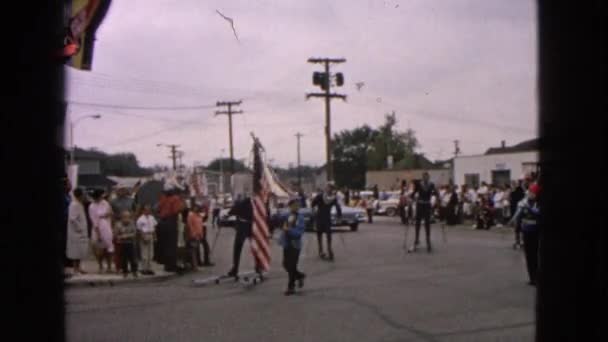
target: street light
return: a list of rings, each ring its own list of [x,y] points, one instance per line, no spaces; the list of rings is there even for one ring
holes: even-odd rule
[[[93,114],[91,115],[86,115],[78,118],[70,123],[70,140],[71,150],[70,159],[70,163],[72,166],[75,162],[74,154],[75,150],[74,139],[74,129],[77,123],[86,118],[98,119],[102,118],[100,114]]]

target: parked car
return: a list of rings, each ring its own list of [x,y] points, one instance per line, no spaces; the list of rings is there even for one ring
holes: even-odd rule
[[[375,213],[379,215],[384,215],[388,216],[393,217],[398,215],[398,208],[400,200],[398,193],[397,195],[391,195],[385,200],[380,200],[378,203],[378,207]]]

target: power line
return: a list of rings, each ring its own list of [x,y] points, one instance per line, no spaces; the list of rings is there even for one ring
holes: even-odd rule
[[[66,100],[70,104],[76,105],[97,107],[104,108],[129,109],[140,110],[190,110],[205,109],[214,108],[214,105],[205,105],[183,106],[177,106],[155,107],[138,106],[126,105],[106,104],[102,103],[93,103],[76,101]]]

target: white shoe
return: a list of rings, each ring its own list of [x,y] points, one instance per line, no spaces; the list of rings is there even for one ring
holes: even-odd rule
[[[502,224],[498,224],[497,223],[496,228],[501,228],[504,226]]]

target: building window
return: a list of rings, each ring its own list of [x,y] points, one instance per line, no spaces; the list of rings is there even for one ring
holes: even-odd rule
[[[511,177],[510,170],[493,170],[492,173],[492,184],[495,186],[504,186],[509,185],[511,181]]]
[[[464,182],[467,186],[468,187],[472,187],[474,188],[479,186],[479,174],[465,174],[464,177]]]

